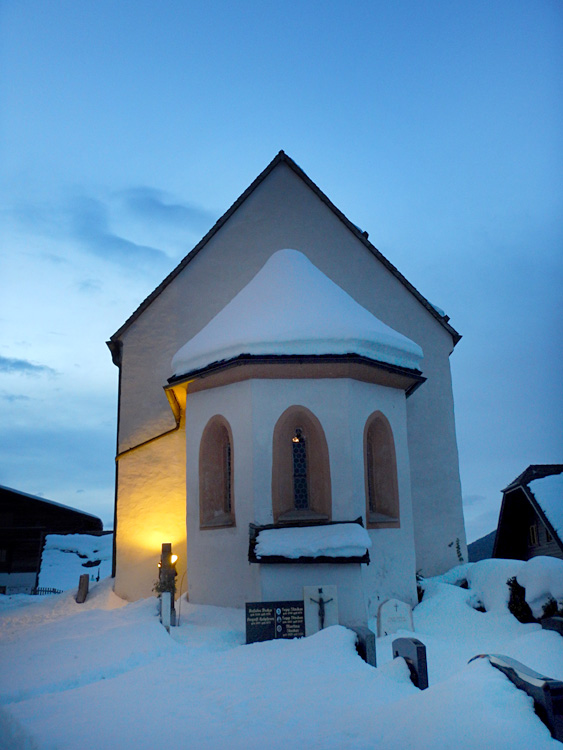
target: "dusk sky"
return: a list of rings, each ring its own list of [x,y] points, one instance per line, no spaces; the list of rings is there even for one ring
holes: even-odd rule
[[[445,311],[463,337],[451,356],[461,476],[469,542],[496,527],[502,489],[531,463],[563,462],[562,328],[563,236],[563,4],[558,0],[271,1],[131,0],[0,0],[0,424],[0,483],[92,512],[112,528],[118,373],[105,342],[282,148],[427,298]]]

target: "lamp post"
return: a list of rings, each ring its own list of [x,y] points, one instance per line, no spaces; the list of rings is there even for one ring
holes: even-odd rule
[[[177,555],[172,555],[172,547],[171,543],[163,543],[159,565],[159,584],[158,588],[161,595],[161,622],[168,630],[170,626],[176,626],[176,615],[174,603],[174,597],[176,589],[175,580],[177,573],[176,569]]]

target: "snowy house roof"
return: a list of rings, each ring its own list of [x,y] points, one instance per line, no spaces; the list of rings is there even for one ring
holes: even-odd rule
[[[506,539],[510,544],[510,536],[513,532],[514,524],[520,522],[519,506],[514,505],[513,500],[521,497],[525,497],[548,530],[563,554],[563,464],[545,464],[541,465],[531,465],[503,490],[503,500],[498,525],[493,556],[498,557],[505,553]]]
[[[452,337],[455,346],[462,336],[449,324],[449,317],[440,309],[431,304],[368,239],[368,233],[363,231],[349,220],[332,202],[328,197],[282,149],[263,171],[218,220],[215,224],[193,249],[143,302],[127,320],[110,338],[108,344],[115,364],[120,365],[120,340],[122,335],[129,327],[160,294],[183,270],[221,229],[244,202],[268,176],[275,169],[281,164],[285,164],[297,175],[356,237],[367,249],[428,311]]]
[[[233,359],[241,355],[359,355],[376,361],[411,370],[419,370],[423,352],[417,344],[383,323],[319,270],[302,252],[286,249],[274,253],[256,275],[212,320],[177,352],[172,361],[174,377],[202,369],[214,363]]]
[[[563,542],[563,464],[529,465],[526,470],[504,489],[504,493],[519,487],[525,487],[533,496],[534,504],[543,514],[557,533],[559,537]]]

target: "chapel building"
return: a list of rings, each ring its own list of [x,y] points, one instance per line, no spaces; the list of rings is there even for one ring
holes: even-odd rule
[[[162,542],[170,542],[178,560],[178,583],[193,602],[242,607],[245,602],[296,597],[302,585],[336,583],[343,590],[357,588],[372,616],[383,599],[393,597],[416,603],[416,571],[430,576],[451,568],[466,552],[449,358],[460,337],[443,313],[432,306],[338,209],[287,155],[281,151],[192,251],[107,342],[120,373],[115,526],[115,591],[127,600],[151,595]],[[256,540],[262,529],[315,528],[317,546],[263,558],[256,554]],[[318,529],[357,522],[368,531],[363,549],[345,547],[354,534],[333,533],[341,548],[318,547]]]

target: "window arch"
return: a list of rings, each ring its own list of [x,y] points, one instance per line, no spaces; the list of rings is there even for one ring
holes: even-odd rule
[[[367,526],[371,528],[398,528],[400,524],[399,497],[395,447],[392,430],[388,420],[382,413],[378,411],[371,415],[367,421],[364,431],[364,452]]]
[[[234,462],[232,433],[229,424],[225,418],[219,415],[215,415],[208,422],[203,432],[200,445],[199,462],[199,490],[200,528],[214,528],[235,525],[233,472]]]
[[[275,425],[273,439],[272,498],[274,522],[287,522],[301,520],[331,520],[331,492],[330,471],[328,447],[323,429],[317,417],[309,410],[302,406],[295,405],[288,408],[280,417]]]

